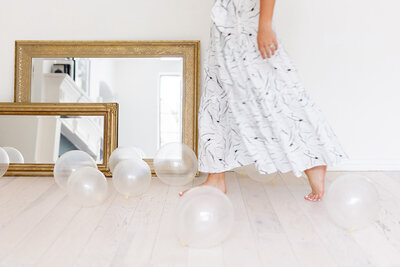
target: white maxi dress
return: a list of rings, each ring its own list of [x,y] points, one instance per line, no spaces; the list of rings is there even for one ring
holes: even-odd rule
[[[320,165],[334,166],[348,157],[322,112],[308,94],[299,80],[296,70],[278,38],[278,50],[271,58],[263,59],[258,49],[257,42],[258,23],[260,7],[260,0],[216,0],[211,12],[212,21],[209,44],[205,61],[203,87],[201,93],[198,118],[199,123],[198,163],[199,172],[214,173],[227,171],[237,167],[253,164],[260,173],[291,172],[299,178],[304,170]]]

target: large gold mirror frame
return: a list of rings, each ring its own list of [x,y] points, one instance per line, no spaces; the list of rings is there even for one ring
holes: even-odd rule
[[[14,127],[17,117],[48,117],[52,116],[57,118],[74,116],[78,118],[93,117],[100,117],[104,125],[102,149],[102,162],[98,164],[98,169],[107,176],[111,176],[108,163],[108,159],[112,151],[117,147],[118,103],[0,103],[0,118],[10,117]],[[30,162],[22,164],[11,163],[5,175],[10,176],[51,176],[53,173],[54,163],[35,163]],[[29,136],[30,127],[27,124],[23,130]],[[16,138],[21,135],[17,132],[12,132]],[[1,134],[4,134],[5,130],[3,128]],[[43,143],[46,144],[47,140]]]
[[[149,58],[158,58],[162,57],[181,58],[183,63],[182,78],[182,134],[181,138],[182,142],[192,148],[196,155],[198,154],[197,147],[197,114],[199,102],[199,73],[200,41],[16,41],[15,60],[15,102],[31,102],[32,63],[34,59],[39,58]],[[147,161],[153,171],[153,161],[150,157]]]

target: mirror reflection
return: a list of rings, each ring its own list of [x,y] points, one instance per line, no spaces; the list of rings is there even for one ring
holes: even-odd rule
[[[104,116],[47,116],[27,115],[23,116],[19,115],[0,115],[0,147],[6,147],[11,149],[17,154],[19,153],[26,163],[55,163],[58,157],[64,153],[71,150],[81,150],[86,152],[90,155],[99,163],[103,163],[103,158]]]
[[[153,158],[160,147],[168,142],[182,142],[182,93],[183,59],[182,57],[130,58],[69,58],[32,58],[31,102],[67,102],[71,103],[80,102],[119,102],[119,133],[118,140],[119,146],[134,146],[139,147],[145,152],[146,158]]]

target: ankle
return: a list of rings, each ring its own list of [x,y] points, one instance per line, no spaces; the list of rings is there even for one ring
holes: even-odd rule
[[[218,181],[224,181],[225,179],[225,173],[210,173],[208,176],[207,180]]]

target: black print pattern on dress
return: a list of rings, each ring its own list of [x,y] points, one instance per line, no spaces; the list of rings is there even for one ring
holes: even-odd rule
[[[259,53],[257,46],[257,38],[259,7],[259,0],[216,0],[211,12],[212,21],[209,44],[204,65],[204,80],[200,99],[199,116],[199,144],[198,149],[199,171],[210,173],[222,172],[254,163],[257,170],[261,173],[285,172],[292,171],[296,177],[301,176],[303,171],[318,165],[333,166],[348,158],[322,112],[308,94],[299,80],[297,72],[279,39],[278,43],[279,47],[274,56],[264,60]]]

